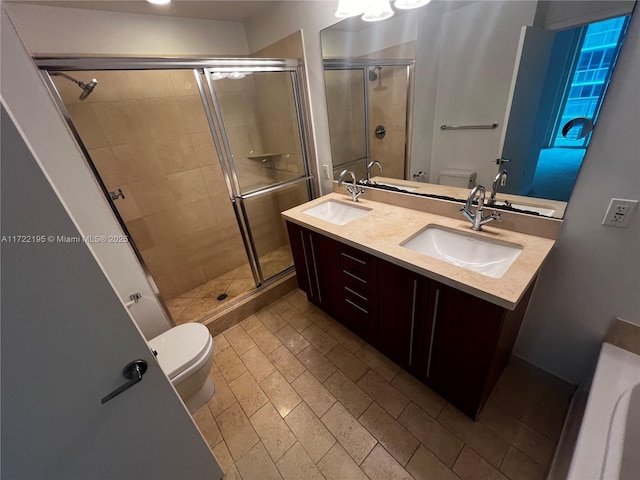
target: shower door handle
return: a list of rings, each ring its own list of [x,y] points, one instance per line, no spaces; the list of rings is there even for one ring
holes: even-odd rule
[[[101,404],[104,404],[142,380],[142,377],[147,370],[147,362],[143,360],[136,360],[129,363],[123,370],[123,375],[128,381],[112,392],[103,398],[101,400]]]

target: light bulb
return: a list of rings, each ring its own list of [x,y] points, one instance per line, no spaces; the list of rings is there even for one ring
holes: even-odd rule
[[[338,7],[334,15],[339,18],[346,18],[354,16],[363,14],[367,7],[367,0],[339,0]]]
[[[389,0],[370,0],[369,5],[366,10],[362,17],[361,17],[363,21],[371,22],[380,21],[387,19],[394,15],[394,11],[391,7]]]
[[[431,0],[395,0],[394,6],[399,9],[412,9],[421,7],[431,2]]]

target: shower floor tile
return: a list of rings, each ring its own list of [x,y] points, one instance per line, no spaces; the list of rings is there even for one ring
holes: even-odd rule
[[[245,264],[176,297],[167,301],[166,304],[176,324],[180,324],[199,321],[216,313],[219,309],[224,308],[237,299],[255,290],[255,285],[252,272],[249,264]],[[286,245],[264,255],[260,257],[261,264],[264,276],[268,277],[284,270],[293,264],[290,248]],[[223,293],[228,296],[220,301],[216,298]]]
[[[302,292],[295,291],[214,338],[214,349],[225,348],[223,356],[217,351],[211,373],[222,383],[211,401],[194,414],[194,419],[206,436],[225,473],[224,479],[263,480],[266,468],[274,478],[337,478],[360,479],[374,478],[413,479],[541,479],[549,467],[571,396],[572,388],[560,380],[516,358],[508,365],[477,422],[473,422],[431,390],[365,342],[353,342],[341,329],[331,328],[326,331],[338,344],[324,354],[311,345],[301,351],[294,343],[286,342],[278,347],[279,355],[266,355],[256,346],[249,349],[244,333],[253,339],[259,331],[270,331],[264,320],[274,329],[275,338],[286,338],[296,327],[289,322],[304,317],[315,327],[326,327],[327,320]],[[345,379],[354,373],[351,365],[334,354],[340,348],[362,367],[358,377],[365,379],[375,378],[377,391],[395,392],[400,399],[392,416],[385,410],[386,398],[368,398],[365,408],[353,409],[348,396],[334,394],[336,377]],[[236,414],[243,419],[244,436],[251,439],[239,450],[237,433],[226,425],[227,418]],[[238,379],[227,389],[218,371],[228,372],[228,356],[236,360]],[[309,349],[313,349],[314,359],[330,366],[334,374],[319,376],[309,368]],[[559,413],[540,423],[530,412],[540,408],[541,402],[545,410]],[[279,373],[284,357],[297,366]],[[260,400],[247,411],[247,398]],[[222,394],[225,398],[221,407],[215,399]],[[443,444],[456,446],[446,451],[443,458]],[[174,302],[173,308],[182,308],[181,302]],[[308,435],[311,428],[321,436]],[[345,341],[353,353],[342,346]],[[212,423],[217,423],[220,436]]]

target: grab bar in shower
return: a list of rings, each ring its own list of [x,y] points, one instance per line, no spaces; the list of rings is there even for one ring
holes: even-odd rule
[[[479,125],[463,125],[459,126],[453,125],[441,125],[441,130],[452,130],[475,129],[495,129],[500,125],[497,123],[491,123],[493,124]]]

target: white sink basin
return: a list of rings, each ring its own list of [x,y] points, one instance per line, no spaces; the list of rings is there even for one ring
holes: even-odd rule
[[[361,217],[366,214],[371,210],[370,208],[348,204],[332,200],[330,200],[303,211],[303,213],[328,222],[338,225],[343,225],[351,221]]]
[[[477,235],[465,233],[433,225],[429,225],[405,241],[400,245],[406,248],[472,271],[494,278],[501,278],[522,251],[523,247],[513,244],[491,240]]]
[[[539,213],[540,215],[549,217],[553,216],[555,212],[554,208],[548,206],[538,205],[533,205],[514,203],[509,203],[512,207],[517,209],[526,210]],[[495,204],[501,206],[505,206],[507,202],[501,201],[496,201]]]

